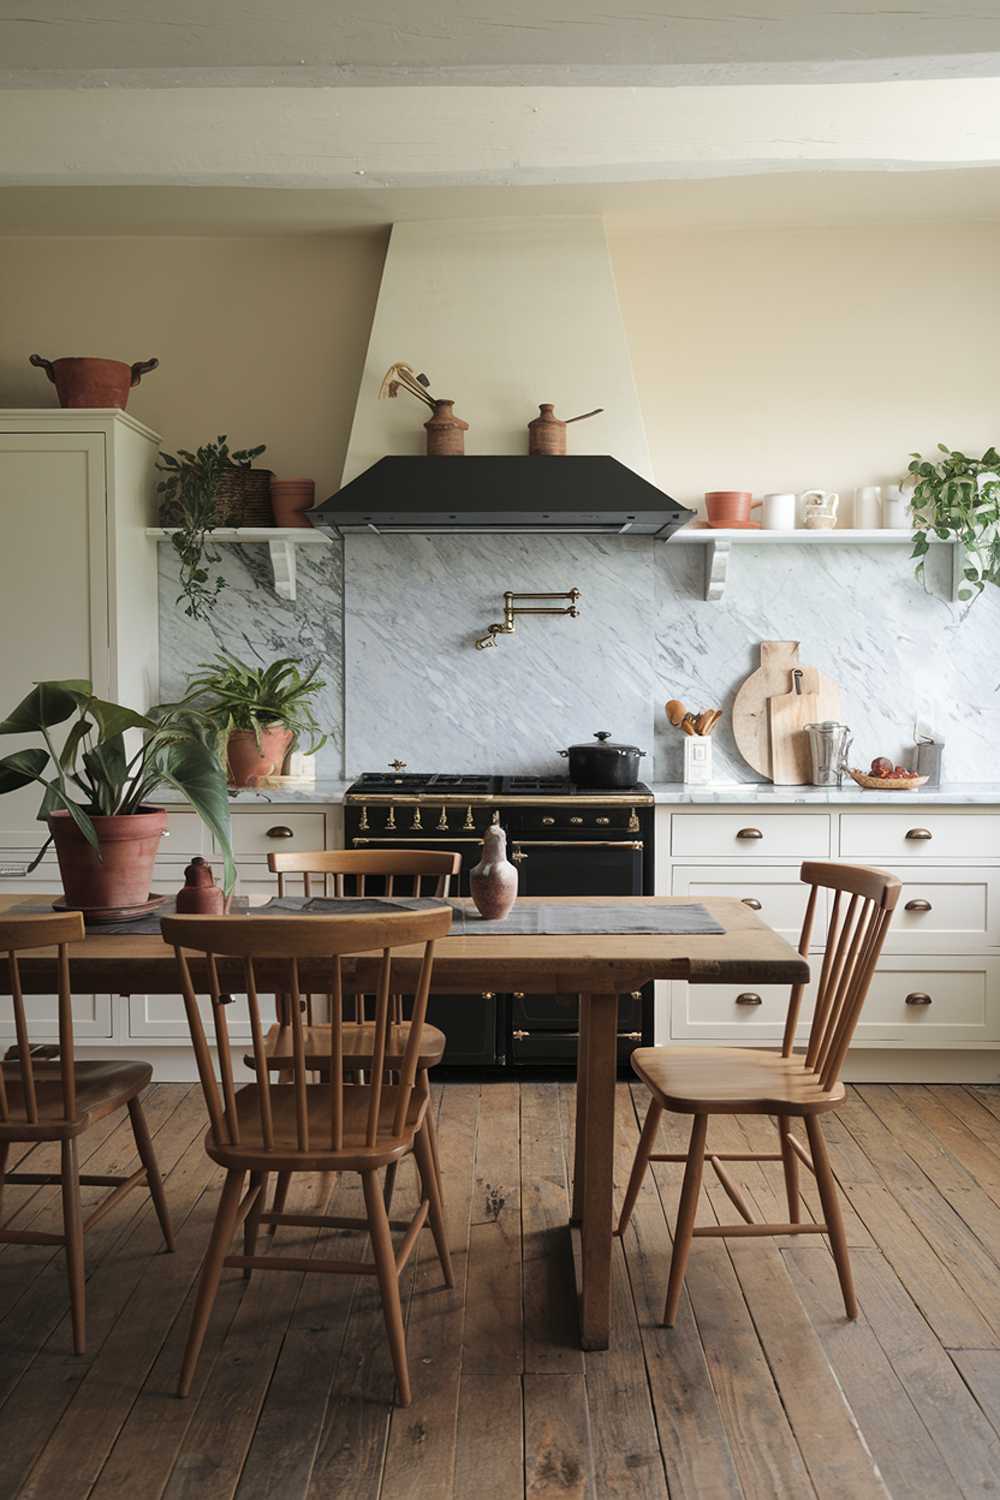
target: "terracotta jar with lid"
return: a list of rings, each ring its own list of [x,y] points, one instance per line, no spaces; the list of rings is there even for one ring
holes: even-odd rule
[[[215,885],[212,867],[200,856],[196,856],[185,870],[185,883],[178,893],[176,899],[176,910],[177,914],[200,915],[223,915],[225,908],[225,893]]]

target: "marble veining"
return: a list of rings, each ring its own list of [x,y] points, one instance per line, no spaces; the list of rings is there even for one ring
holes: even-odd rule
[[[343,638],[342,631],[343,565],[341,547],[301,548],[297,552],[298,596],[295,602],[281,600],[274,591],[266,546],[219,544],[217,570],[227,581],[209,621],[189,621],[178,602],[178,558],[171,543],[159,543],[160,694],[164,701],[180,696],[199,665],[219,651],[227,651],[249,664],[263,665],[285,655],[300,658],[307,667],[318,661],[324,686],[314,701],[314,712],[330,739],[316,755],[319,776],[341,777],[343,755]]]

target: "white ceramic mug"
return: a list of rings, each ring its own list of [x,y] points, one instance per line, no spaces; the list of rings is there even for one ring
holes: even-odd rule
[[[867,485],[857,488],[855,492],[854,527],[860,529],[880,529],[883,524],[883,506],[881,485]]]
[[[912,530],[912,522],[909,509],[910,494],[899,483],[885,486],[882,507],[882,524],[884,528],[894,530]]]
[[[780,530],[791,530],[796,528],[797,497],[795,493],[771,493],[763,496],[762,523],[763,529]]]

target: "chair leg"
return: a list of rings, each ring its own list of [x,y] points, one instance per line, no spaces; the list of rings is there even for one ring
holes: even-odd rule
[[[674,1325],[683,1287],[695,1222],[703,1169],[708,1119],[707,1115],[695,1115],[693,1123],[675,1229],[664,1317],[664,1324],[670,1328]]]
[[[653,1148],[663,1108],[655,1098],[651,1098],[632,1169],[622,1208],[617,1231],[620,1236],[624,1233],[630,1219],[638,1193],[648,1166],[649,1158]]]
[[[370,1235],[382,1302],[384,1320],[399,1392],[399,1404],[405,1408],[412,1403],[399,1284],[388,1219],[376,1172],[370,1170],[362,1172],[362,1178]]]
[[[436,1173],[429,1139],[425,1128],[421,1128],[414,1140],[414,1151],[422,1186],[422,1194],[429,1202],[429,1220],[446,1286],[450,1288],[454,1286],[454,1278],[448,1243],[443,1201]]]
[[[189,1394],[211,1313],[217,1293],[224,1261],[234,1232],[241,1198],[244,1175],[242,1170],[230,1170],[227,1174],[202,1270],[179,1382],[178,1395],[183,1398]]]
[[[260,1217],[264,1210],[268,1184],[268,1174],[264,1172],[254,1172],[250,1173],[249,1191],[259,1188],[257,1197],[244,1222],[244,1256],[251,1256],[255,1255],[260,1223]],[[249,1281],[252,1275],[252,1267],[245,1267],[243,1271],[244,1280]]]
[[[858,1309],[837,1185],[831,1169],[821,1126],[817,1115],[805,1115],[805,1123],[822,1207],[844,1301],[847,1319],[857,1319]]]
[[[10,1147],[10,1142],[4,1141],[0,1143],[0,1225],[3,1221],[2,1214],[2,1204],[5,1178]]]
[[[61,1143],[61,1181],[63,1216],[71,1311],[74,1352],[79,1355],[86,1353],[85,1298],[85,1268],[84,1241],[76,1138],[68,1138]]]
[[[284,1212],[292,1174],[288,1172],[277,1172],[276,1177],[276,1183],[274,1197],[271,1210],[274,1214]],[[276,1232],[278,1226],[272,1223],[271,1228],[272,1238]]]
[[[434,1119],[432,1107],[428,1107],[423,1125],[426,1131],[439,1192],[443,1198],[443,1191],[436,1125]],[[417,1081],[418,1085],[429,1094],[429,1082],[425,1069]]]
[[[799,1223],[801,1219],[801,1209],[799,1187],[799,1165],[798,1158],[788,1139],[791,1133],[791,1118],[783,1115],[778,1117],[777,1124],[783,1165],[789,1217],[789,1223]]]
[[[135,1096],[128,1104],[131,1123],[138,1153],[146,1173],[148,1187],[162,1231],[167,1251],[173,1253],[175,1246],[167,1201],[152,1142],[139,1097]]]
[[[386,1166],[383,1190],[383,1200],[387,1215],[391,1213],[392,1203],[397,1173],[398,1163],[394,1162]]]

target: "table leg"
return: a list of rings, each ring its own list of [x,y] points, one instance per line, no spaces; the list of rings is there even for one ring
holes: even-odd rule
[[[578,1036],[573,1174],[571,1223],[581,1224],[583,1216],[583,1194],[585,1173],[586,1118],[589,1031],[590,997],[582,994],[578,997]]]
[[[579,1312],[581,1346],[588,1350],[607,1349],[610,1335],[610,1288],[612,1237],[614,1133],[618,998],[617,994],[596,994],[582,998],[580,1052],[578,1063],[578,1090],[582,1087],[584,1096],[582,1115],[578,1107],[576,1160],[579,1178],[574,1180],[574,1201],[579,1197],[581,1220],[581,1283]]]

